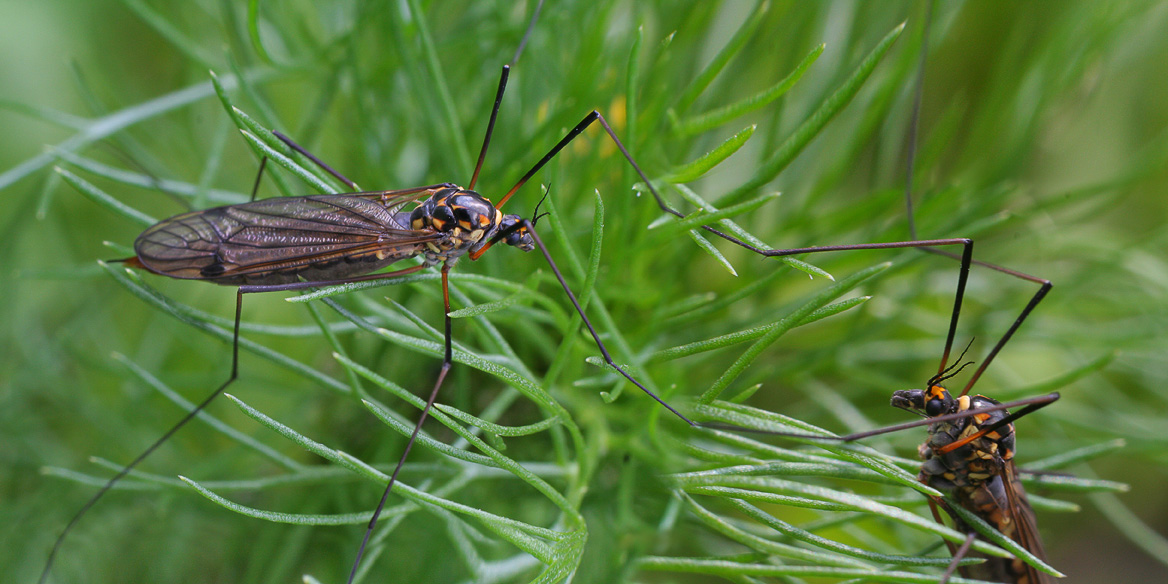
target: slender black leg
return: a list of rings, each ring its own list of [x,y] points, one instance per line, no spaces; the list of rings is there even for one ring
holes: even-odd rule
[[[921,54],[917,66],[917,77],[913,100],[912,113],[908,137],[908,148],[906,169],[905,196],[906,213],[909,232],[911,240],[918,240],[914,213],[913,188],[921,106],[934,2],[930,0],[926,7]],[[1035,294],[1013,324],[982,361],[960,394],[966,396],[985,370],[1031,312],[1052,288],[1052,283],[1048,280],[975,259],[972,263],[1021,279],[1039,284],[1040,288]],[[928,247],[920,247],[922,251],[962,260],[964,267],[968,261],[949,252]]]
[[[957,569],[961,561],[968,552],[976,538],[976,532],[970,531],[966,536],[964,541],[960,546],[956,546],[948,540],[944,540],[945,545],[949,549],[952,560],[938,582],[938,584],[945,584]],[[928,499],[929,507],[935,521],[940,525],[945,525],[941,516],[940,508],[948,505],[942,499],[930,496]]]
[[[261,159],[255,180],[254,180],[249,201],[255,201],[264,171],[265,171],[268,158],[264,155]]]
[[[905,203],[908,226],[911,239],[916,240],[918,236],[914,217],[913,192],[914,167],[918,138],[919,123],[931,23],[934,2],[930,0],[927,4],[923,34],[923,42],[919,62],[908,141],[908,149],[905,190]],[[1029,315],[1052,288],[1052,283],[1048,280],[982,261],[973,261],[978,265],[1027,281],[1039,284],[1039,288],[1012,324],[990,351],[969,379],[959,396],[967,395],[993,360]],[[1020,405],[1024,407],[964,438],[934,449],[934,456],[942,456],[993,432],[1002,427],[1059,399],[1058,392],[1014,402],[1010,407]],[[939,584],[947,583],[971,548],[977,534],[971,531],[958,549],[951,542],[945,541],[953,559],[939,580]],[[938,524],[944,525],[937,506],[948,506],[944,501],[930,497],[929,504],[933,517]],[[953,258],[957,257],[950,252],[922,246],[922,251]],[[938,417],[922,420],[928,424],[942,422]],[[1004,488],[1008,491],[1013,488],[1007,483]],[[978,407],[976,412],[984,411]]]
[[[509,76],[510,68],[510,64],[503,66],[493,107],[489,117],[488,125],[472,177],[467,187],[468,190],[473,190],[476,184],[486,156],[497,118]]]
[[[975,409],[916,420],[873,430],[855,433],[840,437],[816,438],[824,440],[854,441],[874,436],[932,424],[947,422],[968,417],[973,413],[984,413],[1021,407],[1021,409],[986,427],[980,431],[958,441],[954,441],[942,449],[937,449],[937,452],[947,452],[964,445],[1024,416],[1058,400],[1061,395],[1057,392],[1051,393]]]
[[[445,324],[444,357],[437,378],[424,407],[401,455],[393,471],[381,498],[368,524],[367,529],[354,561],[348,580],[349,584],[353,583],[366,547],[399,473],[403,466],[415,442],[416,438],[434,403],[437,395],[447,375],[453,364],[452,353],[452,319],[449,315],[451,310],[449,296],[448,274],[451,266],[445,263],[441,270],[444,305]]]
[[[966,535],[966,538],[961,546],[952,551],[952,560],[946,569],[938,583],[939,584],[946,584],[959,566],[960,562],[967,554],[976,538],[976,532],[971,532]]]
[[[243,298],[243,294],[304,289],[345,282],[382,279],[404,276],[424,269],[422,264],[393,272],[374,274],[333,282],[301,282],[277,285],[258,285],[240,286],[237,290],[237,303],[233,328],[232,357],[229,377],[217,388],[145,450],[106,482],[92,498],[77,512],[57,538],[47,560],[39,580],[42,584],[46,582],[56,555],[64,540],[71,530],[80,520],[111,488],[200,413],[238,378],[239,346],[239,336]]]
[[[832,438],[796,433],[765,431],[735,425],[712,422],[696,422],[687,417],[654,393],[623,368],[616,364],[567,283],[547,248],[536,231],[532,221],[524,219],[510,228],[495,235],[487,245],[470,254],[471,259],[476,259],[493,243],[501,240],[514,231],[523,230],[530,234],[588,330],[607,364],[680,419],[690,426],[770,435],[833,440],[847,440],[855,437]],[[915,247],[929,245],[962,245],[964,262],[959,280],[946,347],[939,371],[943,372],[953,340],[969,269],[969,260],[972,255],[972,241],[967,239],[953,239],[912,242],[903,242],[868,244],[861,244],[857,246],[830,246],[792,250],[777,250],[789,253],[806,253],[820,251],[835,251],[843,249],[883,249],[901,247]],[[898,429],[927,424],[927,419],[893,428]],[[1010,407],[1021,404],[1015,402],[1001,407]],[[954,417],[964,417],[964,413]]]
[[[932,246],[963,245],[962,261],[951,321],[944,350],[938,371],[944,371],[954,341],[960,310],[972,257],[972,240],[964,238],[825,246],[788,249],[763,249],[746,242],[705,224],[703,229],[764,257],[781,257],[800,254],[868,249],[922,248]],[[504,196],[496,206],[501,208],[509,198],[569,143],[595,122],[599,122],[635,171],[648,187],[662,211],[683,219],[685,215],[669,206],[664,200],[600,113],[594,110],[588,114],[537,162]],[[477,258],[486,249],[482,249],[476,254],[472,254],[472,259]]]
[[[104,484],[72,518],[57,538],[44,566],[39,581],[42,584],[46,582],[56,555],[69,532],[81,519],[110,489],[177,432],[200,413],[232,383],[236,380],[238,372],[239,339],[242,305],[244,291],[241,289],[237,291],[237,301],[233,331],[232,359],[229,377],[216,389],[157,440]]]
[[[324,170],[355,191],[359,190],[356,184],[292,140],[278,131],[273,130],[272,133],[292,149],[299,153]]]
[[[961,396],[968,392],[1022,323],[1052,287],[1051,281],[1006,268],[973,260],[972,253],[972,240],[964,238],[917,240],[911,217],[911,203],[908,203],[910,212],[910,227],[913,232],[913,239],[909,241],[810,247],[789,249],[766,249],[755,246],[707,225],[701,228],[728,241],[765,257],[783,257],[798,254],[869,249],[917,248],[957,259],[961,262],[960,271],[950,324],[938,369],[939,373],[945,371],[955,338],[959,316],[970,267],[974,263],[1029,281],[1039,283],[1041,287],[1007,332],[991,350],[972,376]],[[686,216],[668,205],[601,114],[594,109],[572,129],[511,188],[499,202],[497,207],[502,207],[510,197],[568,144],[597,120],[648,188],[661,210],[682,219]],[[963,252],[959,255],[935,249],[936,246],[963,245]],[[906,200],[911,202],[911,189],[906,187]],[[471,257],[476,259],[486,249],[482,249]],[[909,182],[911,186],[911,169]]]
[[[611,356],[565,280],[542,240],[538,235],[530,221],[525,219],[521,221],[521,226],[531,235],[575,309],[593,338],[606,363],[639,388],[649,396],[690,426],[700,427],[704,424],[692,421],[662,399],[614,362]],[[734,427],[748,432],[751,429]]]

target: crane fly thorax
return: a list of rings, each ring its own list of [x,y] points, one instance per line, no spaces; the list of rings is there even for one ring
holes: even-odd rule
[[[439,190],[413,210],[410,216],[410,228],[417,230],[426,230],[439,233],[445,237],[426,244],[435,259],[450,259],[461,255],[496,231],[503,218],[502,214],[490,201],[473,191],[447,187]]]
[[[488,200],[477,192],[454,187],[445,187],[438,190],[411,212],[409,221],[411,229],[435,232],[445,236],[427,244],[427,261],[431,263],[454,260],[475,248],[485,245],[498,234],[504,243],[529,251],[534,247],[533,241],[517,215],[505,215]]]

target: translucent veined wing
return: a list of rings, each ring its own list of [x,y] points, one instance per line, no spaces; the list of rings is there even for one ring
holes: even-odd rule
[[[1012,460],[1006,460],[1001,477],[1002,478],[1010,516],[1014,524],[1014,539],[1028,551],[1042,560],[1046,560],[1045,550],[1038,530],[1037,521],[1024,489],[1016,475],[1016,467]],[[1019,560],[1012,560],[1011,567],[1016,574],[1016,581],[1020,584],[1053,584],[1054,580],[1050,576]]]
[[[145,231],[136,241],[137,262],[150,271],[175,278],[211,280],[223,284],[291,282],[299,278],[309,280],[330,280],[372,271],[419,253],[426,243],[439,239],[443,236],[430,230],[411,230],[399,214],[404,205],[430,194],[430,190],[397,195],[381,192],[275,198],[181,214],[163,221]]]

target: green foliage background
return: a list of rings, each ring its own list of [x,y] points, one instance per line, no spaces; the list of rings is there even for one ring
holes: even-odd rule
[[[13,582],[35,580],[54,537],[95,488],[60,476],[109,476],[88,457],[127,462],[180,417],[180,409],[149,386],[148,375],[197,400],[226,376],[227,344],[141,301],[95,260],[124,257],[142,225],[80,195],[51,170],[58,165],[153,218],[246,198],[257,161],[210,88],[208,68],[233,86],[229,99],[263,126],[284,131],[368,189],[468,180],[501,65],[511,59],[532,6],[507,2],[166,2],[54,0],[0,5],[3,142],[0,147],[3,366],[0,370],[0,564]],[[1003,401],[1058,388],[1063,400],[1017,424],[1022,466],[1069,451],[1084,455],[1058,472],[1132,485],[1126,494],[1103,482],[1031,485],[1051,564],[1077,581],[1150,581],[1168,565],[1166,495],[1164,330],[1168,330],[1167,199],[1168,10],[1156,3],[975,2],[938,5],[931,28],[915,180],[921,238],[975,236],[977,258],[1051,279],[1056,287],[976,386]],[[746,583],[756,565],[835,566],[835,577],[789,576],[788,581],[839,581],[847,568],[910,570],[833,552],[802,559],[712,528],[710,516],[783,544],[793,540],[760,526],[726,498],[700,493],[690,472],[772,464],[744,481],[791,480],[790,505],[755,503],[774,516],[833,541],[878,553],[947,556],[939,538],[882,513],[806,509],[824,487],[927,516],[922,495],[879,472],[864,469],[818,448],[772,439],[777,450],[689,430],[609,372],[584,361],[597,354],[539,257],[502,249],[459,266],[460,307],[503,301],[506,309],[454,323],[457,343],[487,361],[456,366],[439,402],[510,427],[563,415],[562,423],[511,439],[495,461],[518,461],[535,473],[525,481],[417,447],[403,476],[405,483],[470,507],[556,531],[549,572],[473,517],[390,499],[396,509],[365,581],[550,581],[579,564],[575,582],[704,581],[715,572]],[[783,193],[733,220],[773,247],[892,241],[909,238],[903,203],[908,131],[925,10],[922,3],[684,2],[549,2],[514,73],[478,190],[495,199],[592,107],[604,111],[651,178],[661,179],[753,125],[742,149],[688,187],[708,201]],[[141,468],[148,475],[107,496],[67,540],[54,571],[55,582],[264,582],[343,579],[379,486],[284,439],[221,398],[211,413],[279,453],[270,457],[202,423],[186,428]],[[538,176],[555,202],[543,233],[617,356],[685,409],[730,369],[745,343],[669,360],[663,350],[779,321],[827,290],[831,283],[715,242],[738,276],[665,221],[647,198],[629,196],[636,177],[603,135],[591,130]],[[725,398],[756,388],[746,403],[843,433],[905,420],[886,404],[891,390],[920,386],[936,367],[956,274],[955,262],[911,251],[841,253],[804,258],[842,280],[882,261],[895,264],[846,293],[873,298],[777,338],[730,384]],[[412,421],[418,412],[333,358],[334,351],[419,395],[433,383],[435,336],[409,319],[439,326],[440,298],[434,279],[333,298],[365,320],[405,336],[394,342],[355,326],[322,304],[290,305],[278,294],[246,299],[244,336],[327,378],[314,380],[245,351],[233,395],[304,436],[385,470],[405,442],[354,397],[361,393]],[[1034,285],[975,268],[957,339],[979,361],[1033,293]],[[777,100],[698,132],[675,125],[776,86],[823,42],[826,48],[798,82]],[[816,135],[799,131],[900,22],[908,24],[850,102]],[[226,319],[235,300],[232,290],[145,275],[139,280],[171,301]],[[299,522],[344,521],[343,527],[278,524],[229,512],[173,478],[181,473],[246,507],[300,515]],[[704,91],[695,82],[754,13],[757,26]],[[912,459],[924,430],[870,440],[865,445]],[[315,192],[279,169],[261,195]],[[507,209],[529,216],[539,194],[533,183]],[[442,425],[430,423],[434,439],[479,454]],[[100,175],[93,162],[126,171],[144,187]],[[535,489],[536,475],[564,498],[565,511]],[[586,276],[597,233],[604,236],[591,287]],[[603,228],[595,229],[597,191],[603,200]],[[332,323],[335,342],[320,334],[319,319]],[[665,196],[691,212],[676,186]],[[734,563],[716,567],[699,559],[717,556]],[[510,373],[485,375],[488,362]]]

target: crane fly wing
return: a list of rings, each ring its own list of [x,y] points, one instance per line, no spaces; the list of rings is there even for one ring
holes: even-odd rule
[[[1014,522],[1014,539],[1025,549],[1046,562],[1045,550],[1038,530],[1036,517],[1021,484],[1016,475],[1016,467],[1012,460],[1007,460],[1002,475],[1009,512]],[[1053,582],[1050,576],[1019,560],[1014,560],[1012,568],[1018,573],[1018,581],[1027,584],[1049,584]],[[1021,578],[1024,573],[1026,579]]]
[[[406,204],[428,194],[424,191],[397,196],[380,192],[353,194],[275,198],[181,214],[148,228],[134,243],[139,262],[151,271],[176,278],[212,280],[224,284],[291,282],[300,277],[309,280],[326,280],[372,271],[401,259],[417,255],[426,243],[442,237],[431,230],[411,230],[399,211]]]

